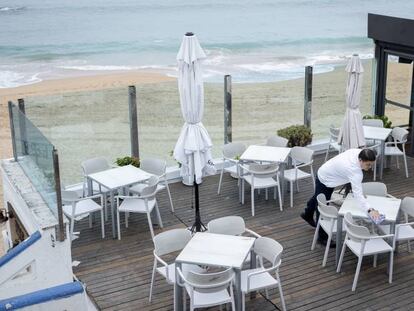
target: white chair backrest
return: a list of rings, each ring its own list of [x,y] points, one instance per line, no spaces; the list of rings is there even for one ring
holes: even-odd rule
[[[84,175],[87,175],[103,171],[111,168],[107,161],[104,157],[95,157],[97,158],[92,158],[84,161],[81,163],[81,167],[82,167]]]
[[[253,174],[255,178],[264,178],[273,177],[278,171],[279,167],[277,163],[265,164],[260,164],[254,163],[249,165],[249,169],[252,174]]]
[[[153,240],[155,249],[154,250],[155,254],[162,256],[174,252],[182,250],[191,239],[192,238],[191,233],[188,229],[174,229],[165,231],[156,235]]]
[[[266,237],[261,237],[256,239],[254,246],[254,251],[256,254],[270,262],[272,266],[276,266],[280,264],[281,260],[283,249],[282,245],[273,239]]]
[[[293,159],[295,163],[309,163],[312,161],[313,157],[314,151],[308,148],[296,146],[292,148],[290,154],[291,158]]]
[[[357,225],[354,221],[351,213],[347,213],[344,217],[346,231],[349,238],[353,241],[357,242],[361,242],[362,240],[366,240],[370,238],[370,233],[367,227]]]
[[[208,232],[212,233],[228,235],[241,235],[246,231],[244,219],[242,217],[238,216],[226,216],[228,217],[223,217],[216,219],[210,221],[207,225]]]
[[[191,286],[199,292],[206,293],[216,292],[220,291],[229,287],[234,277],[234,269],[230,268],[223,271],[212,273],[204,273],[202,274],[191,271],[191,270],[187,272],[186,278],[190,286]]]
[[[237,156],[241,156],[246,149],[246,146],[242,143],[237,142],[233,143],[230,143],[223,146],[222,151],[224,157],[227,158],[233,159]]]
[[[407,137],[409,132],[405,129],[400,127],[396,127],[392,130],[391,134],[395,141],[404,143],[407,141]]]
[[[63,190],[61,191],[62,199],[62,203],[70,204],[79,200],[79,196],[77,192],[75,191],[67,190]]]
[[[151,198],[154,196],[155,196],[159,179],[157,176],[151,176],[148,180],[146,185],[145,188],[142,189],[140,197],[145,198]]]
[[[380,182],[365,182],[367,183],[362,183],[362,188],[364,196],[365,195],[381,196],[383,197],[387,196],[388,192],[387,193],[387,188],[385,184]]]
[[[336,142],[338,139],[340,129],[334,126],[335,125],[330,125],[329,131],[330,139],[331,142]]]
[[[379,119],[364,119],[363,118],[362,123],[364,126],[379,127],[384,127],[383,121]]]
[[[317,197],[318,206],[318,210],[322,216],[329,218],[333,218],[336,219],[338,215],[338,210],[333,206],[327,204],[325,195],[323,193],[319,193]]]
[[[271,136],[267,138],[266,144],[267,146],[280,147],[287,147],[289,140],[283,137],[278,136],[274,135],[276,136]]]
[[[401,210],[405,213],[412,217],[414,217],[414,197],[406,197],[402,200],[401,205]]]
[[[166,161],[158,159],[144,159],[140,161],[140,168],[145,171],[151,174],[158,176],[160,176],[164,174],[166,170]]]

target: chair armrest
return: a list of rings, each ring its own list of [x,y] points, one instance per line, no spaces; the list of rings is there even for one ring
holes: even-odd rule
[[[391,142],[385,142],[385,147],[388,146],[392,145],[395,146],[399,144],[403,145],[404,144],[406,143],[393,141]]]
[[[368,238],[364,238],[367,239],[381,239],[388,238],[392,238],[396,235],[394,234],[385,234],[387,235],[371,236]]]
[[[250,281],[251,277],[265,273],[269,273],[277,269],[278,269],[279,265],[276,265],[270,268],[264,269],[266,268],[262,268],[262,270],[256,271],[248,274],[247,277],[247,292],[250,292]]]
[[[179,277],[177,279],[176,277],[176,282],[177,282],[179,286],[184,287],[186,282],[187,283],[191,284],[186,280],[186,279],[183,274],[181,270],[177,267],[176,268],[176,272],[177,272]],[[181,278],[183,281],[185,282],[181,282]]]
[[[139,196],[131,196],[119,195],[114,197],[117,199],[127,199],[125,198],[132,199],[140,199],[143,197]]]
[[[256,237],[257,238],[261,237],[261,235],[260,235],[252,230],[251,230],[247,228],[245,228],[245,231],[250,234]]]
[[[387,194],[386,197],[393,198],[393,199],[397,199],[397,198],[390,194]]]
[[[79,202],[85,200],[91,199],[100,198],[103,203],[103,195],[101,194],[97,194],[95,195],[89,196],[81,198],[80,198],[74,202]]]
[[[155,253],[155,250],[153,253],[156,260],[162,264],[164,267],[165,265],[166,271],[166,276],[168,280],[169,278],[169,273],[168,264],[161,258]]]

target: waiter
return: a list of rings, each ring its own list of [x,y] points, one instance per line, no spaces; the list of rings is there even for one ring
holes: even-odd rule
[[[352,188],[353,195],[357,200],[361,209],[365,210],[374,220],[380,216],[379,212],[369,206],[369,204],[363,194],[362,188],[363,170],[368,171],[376,161],[376,151],[369,149],[349,149],[326,162],[319,168],[315,183],[315,192],[312,198],[307,202],[307,206],[304,211],[300,216],[312,227],[316,227],[314,216],[316,210],[316,214],[318,220],[320,214],[317,210],[317,195],[323,193],[328,201],[330,199],[335,187],[341,186],[350,183]],[[326,246],[327,235],[323,230],[319,230],[318,242]]]

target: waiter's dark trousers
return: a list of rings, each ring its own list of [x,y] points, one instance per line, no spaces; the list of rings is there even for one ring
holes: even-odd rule
[[[322,183],[319,181],[318,177],[316,177],[315,184],[315,192],[312,198],[307,202],[307,206],[305,209],[305,213],[306,217],[311,217],[314,219],[315,210],[316,212],[316,222],[319,218],[319,213],[317,209],[317,196],[322,193],[324,194],[327,200],[330,200],[334,189],[326,186]],[[321,228],[319,231],[319,237],[322,239],[326,239],[326,234]]]

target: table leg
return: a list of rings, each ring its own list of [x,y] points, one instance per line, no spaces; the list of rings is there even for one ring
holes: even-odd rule
[[[342,230],[343,216],[339,215],[338,214],[337,223],[336,242],[336,255],[335,260],[336,266],[338,265],[341,251],[342,249]]]
[[[179,311],[183,310],[183,288],[177,284],[177,282],[179,279],[179,277],[176,269],[175,269],[174,274],[175,272],[175,278],[176,282],[174,284],[174,311]],[[176,267],[177,269],[177,267],[181,269],[181,263],[177,262],[176,261],[175,266]]]
[[[385,154],[384,156],[385,152],[385,142],[383,139],[381,142],[381,156],[380,173],[380,178],[382,181],[383,175],[384,162]]]
[[[252,251],[251,249],[250,254],[250,269],[255,269],[257,266],[256,259],[256,255],[253,249]],[[256,298],[256,291],[252,291],[250,294],[250,298],[252,299]]]
[[[241,269],[235,269],[235,294],[234,292],[235,298],[235,303],[236,309],[237,311],[241,311],[242,309],[242,297],[243,293],[241,291]]]
[[[116,216],[115,209],[114,194],[114,190],[111,190],[110,193],[111,209],[112,227],[113,239],[117,238],[117,236],[116,231],[117,233],[116,226]]]

